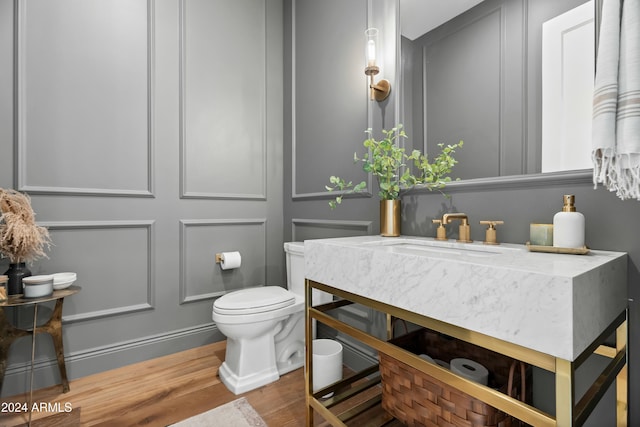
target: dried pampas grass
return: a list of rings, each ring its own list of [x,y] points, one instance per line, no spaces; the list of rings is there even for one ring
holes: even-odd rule
[[[9,189],[0,189],[0,253],[9,259],[11,263],[31,261],[41,257],[46,257],[45,250],[49,248],[51,244],[50,237],[47,228],[36,225],[35,214],[32,209],[29,197],[25,194]]]

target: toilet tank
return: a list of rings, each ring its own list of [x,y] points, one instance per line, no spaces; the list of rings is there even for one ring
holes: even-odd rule
[[[304,247],[304,242],[285,242],[284,247],[286,256],[287,288],[292,292],[303,297],[304,297],[305,276]]]
[[[304,298],[305,294],[305,273],[304,250],[304,242],[285,242],[284,247],[286,258],[287,282],[287,287],[291,292]],[[313,304],[316,305],[332,301],[332,295],[314,289],[313,294]]]

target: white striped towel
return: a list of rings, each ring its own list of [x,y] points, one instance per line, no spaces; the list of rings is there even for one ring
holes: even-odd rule
[[[594,184],[601,183],[623,200],[633,198],[640,200],[640,0],[605,0],[603,5],[594,94],[593,140]]]

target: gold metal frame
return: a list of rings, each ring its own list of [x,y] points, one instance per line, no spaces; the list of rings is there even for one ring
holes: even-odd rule
[[[361,390],[353,389],[322,402],[318,398],[328,392],[339,390],[348,384],[372,374],[372,369],[357,374],[316,392],[312,392],[312,319],[351,336],[365,344],[425,373],[493,406],[531,425],[538,426],[581,426],[612,383],[616,380],[617,400],[617,427],[627,426],[627,314],[625,309],[602,334],[574,361],[568,361],[524,347],[446,323],[307,279],[305,297],[306,331],[306,359],[305,384],[307,411],[306,426],[312,426],[314,410],[333,426],[345,426],[347,420],[379,402],[378,396],[341,414],[336,415],[328,408]],[[556,417],[552,416],[532,406],[492,389],[461,377],[437,365],[429,363],[409,352],[340,321],[326,312],[350,303],[358,303],[387,314],[387,336],[391,337],[393,318],[399,318],[509,356],[554,373],[556,378]],[[611,358],[612,360],[579,401],[575,403],[575,370],[594,352]],[[338,296],[338,301],[313,307],[312,294],[314,288]],[[615,331],[616,347],[612,348],[603,344]],[[363,387],[370,387],[380,380],[372,380]]]

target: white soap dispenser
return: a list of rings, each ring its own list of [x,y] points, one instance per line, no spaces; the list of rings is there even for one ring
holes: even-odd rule
[[[553,246],[563,248],[582,248],[585,244],[584,240],[585,230],[585,219],[583,214],[576,211],[574,204],[575,200],[575,195],[563,195],[563,206],[562,211],[555,214],[553,220]]]

